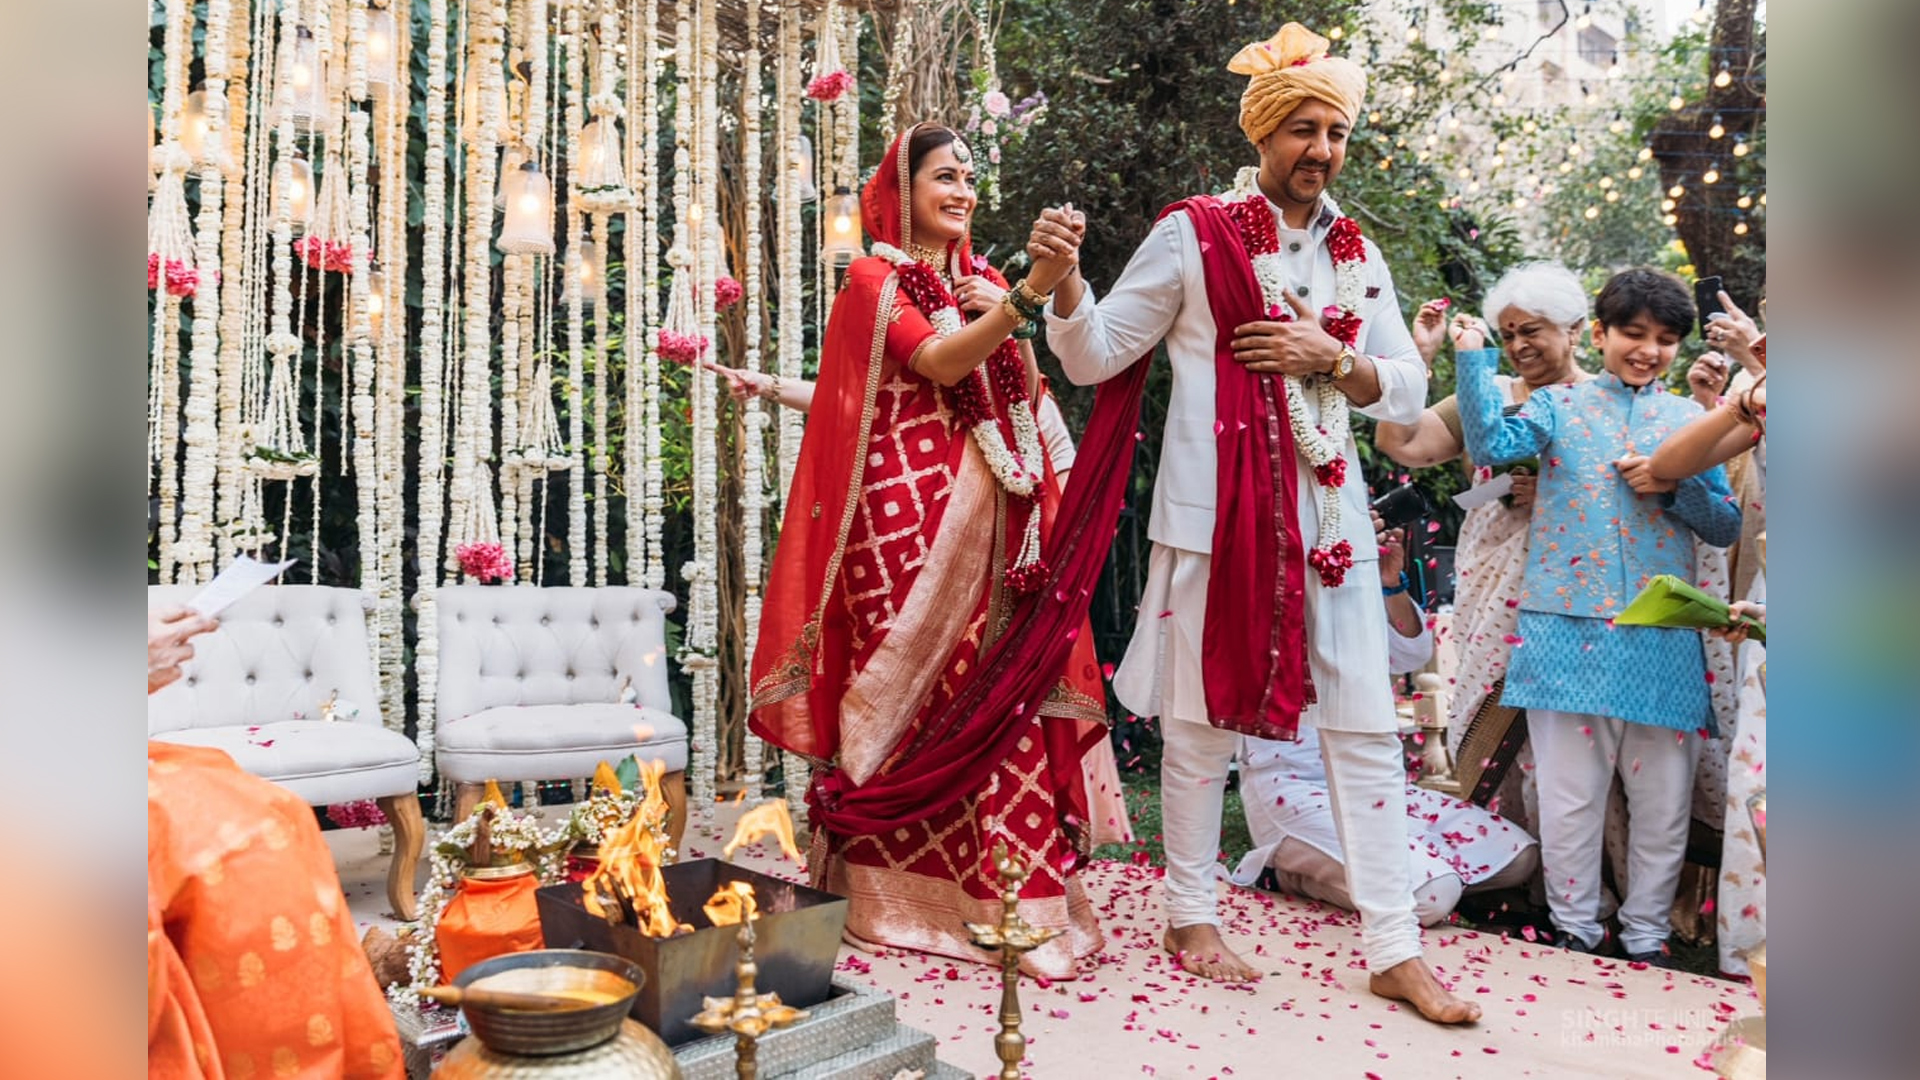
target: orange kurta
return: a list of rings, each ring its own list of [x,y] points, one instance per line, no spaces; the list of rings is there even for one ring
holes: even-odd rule
[[[310,807],[282,788],[244,773],[222,752],[149,741],[148,940],[149,1078],[400,1078],[405,1071],[391,1012],[362,951],[333,863]]]

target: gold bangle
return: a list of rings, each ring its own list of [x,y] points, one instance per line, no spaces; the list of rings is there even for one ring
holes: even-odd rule
[[[1024,306],[1029,306],[1037,309],[1044,308],[1051,298],[1051,294],[1042,294],[1032,288],[1030,284],[1030,279],[1023,277],[1013,288],[1013,292],[1026,302]]]
[[[1018,331],[1031,324],[1033,320],[1023,311],[1015,298],[1015,291],[1009,291],[1003,297],[1000,303],[1000,308],[1014,321],[1014,330]]]
[[[778,403],[781,390],[781,377],[777,374],[769,376],[769,381],[758,390],[758,397],[768,401]]]

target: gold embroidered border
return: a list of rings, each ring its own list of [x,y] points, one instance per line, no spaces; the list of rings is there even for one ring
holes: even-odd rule
[[[904,871],[856,864],[833,856],[824,888],[850,898],[846,936],[858,943],[888,948],[901,948],[990,965],[998,963],[997,955],[974,946],[964,930],[967,922],[998,924],[1003,910],[1000,900],[971,897],[958,883]],[[1068,980],[1078,975],[1078,960],[1098,954],[1106,944],[1094,912],[1077,877],[1068,879],[1063,896],[1021,899],[1018,910],[1030,925],[1060,930],[1058,936],[1022,958],[1021,971],[1033,976]]]
[[[814,612],[802,629],[800,639],[790,645],[772,671],[754,688],[748,708],[755,709],[782,701],[802,693],[810,686],[824,613],[832,595],[858,505],[858,496],[863,485],[886,342],[898,289],[898,275],[890,272],[882,283],[877,302],[868,360],[868,370],[844,509]]]
[[[1094,722],[1104,726],[1109,722],[1103,702],[1092,696],[1082,693],[1063,677],[1049,693],[1038,709],[1039,715],[1046,717],[1057,717]]]

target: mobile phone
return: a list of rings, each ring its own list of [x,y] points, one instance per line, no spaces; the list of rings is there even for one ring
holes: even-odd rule
[[[1404,484],[1373,500],[1372,509],[1380,514],[1386,528],[1395,528],[1412,524],[1430,515],[1431,509],[1423,493],[1411,484]]]
[[[1715,275],[1697,279],[1694,285],[1694,294],[1699,321],[1698,332],[1703,340],[1712,314],[1725,314],[1725,308],[1718,295],[1725,287],[1721,276]]]

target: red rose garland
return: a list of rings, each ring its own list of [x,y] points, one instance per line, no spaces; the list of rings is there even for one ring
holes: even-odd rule
[[[1352,544],[1343,537],[1328,545],[1327,536],[1339,537],[1341,512],[1340,490],[1347,479],[1346,443],[1351,429],[1346,399],[1329,378],[1285,376],[1287,408],[1298,451],[1305,456],[1320,490],[1320,526],[1322,542],[1309,552],[1308,560],[1326,587],[1338,587],[1353,564]],[[1340,217],[1330,228],[1326,242],[1336,270],[1335,302],[1321,311],[1321,325],[1337,340],[1350,348],[1357,342],[1363,321],[1357,310],[1364,293],[1365,246],[1358,224],[1348,217]],[[1268,201],[1258,193],[1227,203],[1226,210],[1238,229],[1272,320],[1292,321],[1286,304],[1279,253],[1278,224]],[[1315,424],[1306,411],[1304,395],[1311,389],[1320,401],[1319,422]]]
[[[1026,460],[1030,451],[1037,459],[1037,439],[1022,439],[1021,413],[1031,422],[1025,366],[1013,338],[1003,339],[977,373],[945,389],[964,428],[973,433],[1001,484],[1015,497],[1029,501],[1028,524],[1020,552],[1005,574],[1005,584],[1018,596],[1033,592],[1043,584],[1048,570],[1039,553],[1039,485],[1044,474],[1042,462]],[[889,245],[875,244],[875,251],[895,264],[901,293],[939,329],[943,321],[964,318],[944,281],[930,266],[904,255]],[[1012,447],[1001,429],[1003,424],[1015,429]],[[1004,418],[994,405],[996,396],[1007,403]],[[990,437],[997,436],[998,446],[989,445]]]

